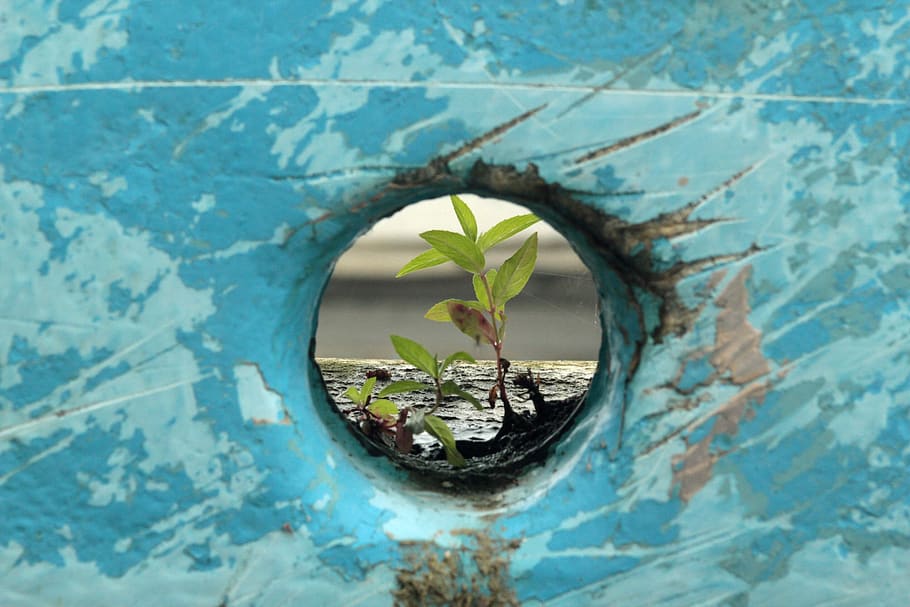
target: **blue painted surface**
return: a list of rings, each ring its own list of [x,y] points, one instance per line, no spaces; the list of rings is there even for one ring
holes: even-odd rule
[[[512,580],[522,604],[785,604],[902,605],[910,592],[910,483],[908,479],[910,224],[907,3],[815,2],[770,9],[679,3],[564,2],[531,8],[520,2],[439,7],[377,1],[321,3],[196,2],[190,7],[148,1],[14,2],[0,6],[0,405],[0,605],[182,604],[199,605],[389,604],[404,540],[459,544],[457,529],[472,528],[523,541],[512,557]],[[638,370],[626,387],[636,326],[620,280],[575,236],[598,275],[606,303],[604,364],[589,407],[545,467],[530,472],[492,507],[419,490],[389,464],[371,459],[327,410],[307,355],[330,262],[376,219],[410,201],[407,193],[370,202],[401,169],[414,169],[542,103],[541,112],[450,164],[455,179],[464,179],[474,161],[539,166],[541,177],[585,194],[585,203],[630,222],[643,223],[700,197],[750,165],[753,171],[703,201],[692,218],[726,220],[691,234],[654,240],[655,267],[763,247],[751,256],[708,266],[676,285],[683,302],[698,311],[687,334],[646,343]],[[700,117],[603,158],[576,163],[584,153],[682,117],[699,107]],[[242,365],[254,365],[254,398],[241,389]],[[258,414],[277,393],[280,404],[265,421]],[[646,307],[646,327],[654,329],[657,310]]]

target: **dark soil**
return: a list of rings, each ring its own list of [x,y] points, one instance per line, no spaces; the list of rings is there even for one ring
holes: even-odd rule
[[[595,362],[514,362],[507,377],[507,387],[515,415],[504,422],[502,402],[497,402],[494,409],[486,408],[486,394],[495,381],[495,362],[482,360],[476,365],[458,364],[448,377],[457,381],[485,405],[484,411],[478,411],[464,401],[452,399],[435,412],[453,431],[458,449],[466,460],[466,466],[455,468],[447,463],[443,449],[436,440],[425,433],[415,437],[415,446],[410,454],[400,454],[386,435],[367,436],[361,429],[343,394],[349,385],[361,386],[369,373],[378,377],[376,392],[388,381],[407,379],[423,381],[420,372],[399,361],[318,359],[327,392],[350,422],[349,428],[368,448],[372,455],[384,455],[415,474],[415,479],[435,487],[462,492],[488,489],[512,483],[527,466],[544,460],[554,442],[563,434],[585,402],[587,387],[596,367]],[[429,408],[432,404],[432,393],[428,391],[390,396],[400,407]]]

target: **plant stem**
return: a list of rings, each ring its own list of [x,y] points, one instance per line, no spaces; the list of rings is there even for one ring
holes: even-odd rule
[[[505,387],[505,376],[502,363],[502,353],[503,343],[499,336],[499,331],[496,319],[496,307],[491,288],[484,272],[480,276],[485,289],[490,307],[487,311],[489,315],[494,332],[497,338],[493,345],[496,356],[497,378],[497,384],[499,388],[499,394],[504,406],[505,413],[503,418],[510,418],[512,415],[512,411]]]
[[[435,385],[435,403],[433,407],[429,412],[430,415],[435,412],[439,407],[442,403],[443,396],[441,388],[440,379],[437,377],[433,377]]]

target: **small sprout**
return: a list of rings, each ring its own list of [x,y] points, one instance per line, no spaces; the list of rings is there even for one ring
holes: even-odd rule
[[[501,221],[485,232],[480,232],[473,212],[457,195],[451,195],[451,202],[462,233],[445,230],[428,230],[419,235],[431,247],[412,259],[401,268],[396,277],[403,277],[413,272],[452,262],[470,274],[475,300],[446,299],[433,305],[425,315],[430,320],[450,323],[477,343],[490,345],[495,352],[497,376],[495,384],[488,390],[487,401],[492,409],[501,400],[504,408],[503,429],[509,426],[516,416],[509,403],[505,379],[511,363],[502,355],[507,322],[505,305],[524,289],[532,274],[536,263],[538,246],[537,233],[531,234],[499,268],[486,268],[486,251],[523,231],[539,221],[535,214],[523,214]],[[448,462],[455,467],[465,466],[465,460],[448,425],[434,413],[448,397],[463,399],[479,410],[484,409],[478,399],[453,380],[444,378],[447,371],[455,361],[477,363],[469,353],[458,351],[441,360],[416,341],[392,334],[389,338],[400,358],[429,377],[427,382],[405,380],[392,382],[373,396],[376,381],[391,381],[391,375],[386,369],[375,369],[366,373],[367,379],[361,387],[349,386],[343,394],[355,404],[356,420],[365,435],[386,437],[400,453],[408,454],[413,448],[414,436],[426,432],[435,438],[443,448]],[[435,402],[427,408],[397,406],[388,396],[421,390],[433,390]],[[528,375],[527,380],[519,380],[516,384],[534,391],[533,379]]]
[[[408,391],[429,387],[435,390],[435,405],[428,411],[412,411],[410,418],[405,421],[399,418],[406,440],[415,434],[419,434],[425,431],[435,437],[443,445],[449,464],[458,467],[465,465],[464,457],[458,452],[453,434],[443,420],[432,414],[443,402],[445,396],[456,396],[470,402],[476,409],[483,409],[477,399],[452,380],[443,380],[443,375],[447,368],[456,360],[475,363],[475,359],[466,352],[455,352],[440,362],[438,358],[417,342],[401,336],[391,335],[390,338],[396,351],[403,360],[429,375],[432,380],[432,385],[426,385],[419,382],[410,382]],[[402,385],[409,382],[395,382],[387,390],[397,384]]]
[[[538,238],[535,232],[498,268],[486,269],[485,251],[537,223],[540,219],[534,214],[519,215],[501,221],[485,232],[478,234],[476,219],[468,206],[456,195],[451,195],[451,202],[463,233],[432,229],[419,235],[432,247],[411,260],[398,272],[397,277],[451,261],[471,274],[476,300],[446,299],[432,306],[424,317],[434,321],[449,322],[478,343],[490,344],[495,351],[497,370],[497,383],[489,393],[489,401],[493,407],[497,399],[503,401],[505,425],[515,416],[511,408],[506,389],[505,377],[508,370],[508,361],[502,356],[507,320],[505,305],[523,290],[532,274],[537,260]],[[432,373],[418,364],[412,363],[423,370]]]

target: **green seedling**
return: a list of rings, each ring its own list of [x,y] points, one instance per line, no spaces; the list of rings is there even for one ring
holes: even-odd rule
[[[425,431],[437,439],[444,448],[448,463],[460,468],[466,461],[457,449],[453,433],[445,422],[433,414],[447,396],[457,396],[468,401],[478,409],[483,408],[478,400],[452,380],[443,380],[444,371],[456,360],[476,362],[474,358],[464,352],[457,352],[440,361],[417,342],[403,337],[392,335],[391,339],[394,347],[403,360],[431,376],[432,384],[409,380],[396,381],[383,388],[374,399],[372,394],[376,383],[376,377],[367,378],[362,387],[349,386],[343,395],[353,402],[361,431],[370,436],[383,433],[394,439],[397,449],[402,453],[409,453],[413,446],[413,436]],[[384,397],[403,393],[431,389],[435,391],[435,403],[429,411],[406,407],[400,408],[392,401]]]
[[[343,395],[354,403],[360,428],[366,435],[373,436],[378,433],[386,434],[394,437],[399,448],[404,447],[399,442],[399,432],[407,417],[407,411],[401,412],[394,402],[384,397],[389,395],[425,389],[425,385],[418,382],[404,380],[391,383],[380,391],[374,401],[372,393],[376,383],[376,377],[371,377],[364,382],[362,387],[349,386]],[[410,450],[409,443],[405,452]]]
[[[518,215],[501,221],[485,232],[479,234],[475,217],[469,207],[456,195],[451,195],[451,201],[463,233],[441,230],[429,230],[419,235],[432,247],[408,262],[397,274],[399,278],[411,273],[451,261],[471,274],[476,300],[446,299],[434,305],[424,316],[428,319],[441,322],[449,322],[477,342],[489,344],[495,350],[497,381],[490,391],[489,402],[494,407],[497,398],[502,401],[504,409],[504,422],[508,423],[515,417],[506,390],[505,377],[509,364],[503,356],[507,317],[505,311],[506,303],[522,291],[533,272],[537,257],[538,242],[537,233],[532,234],[499,268],[486,268],[485,252],[538,222],[539,218],[533,214]]]
[[[480,402],[473,396],[452,380],[444,380],[444,373],[451,364],[457,360],[475,363],[475,359],[466,352],[455,352],[442,361],[417,342],[401,336],[391,335],[392,344],[401,359],[430,376],[432,383],[409,382],[417,385],[413,389],[424,389],[428,387],[435,391],[435,403],[428,411],[412,410],[410,418],[405,421],[399,415],[399,421],[404,422],[397,438],[401,446],[412,444],[413,435],[426,431],[440,442],[444,449],[449,463],[457,467],[464,466],[465,460],[456,447],[455,440],[450,428],[443,420],[433,414],[443,403],[445,396],[456,396],[470,402],[476,409],[482,409]],[[405,382],[395,382],[401,384]]]

